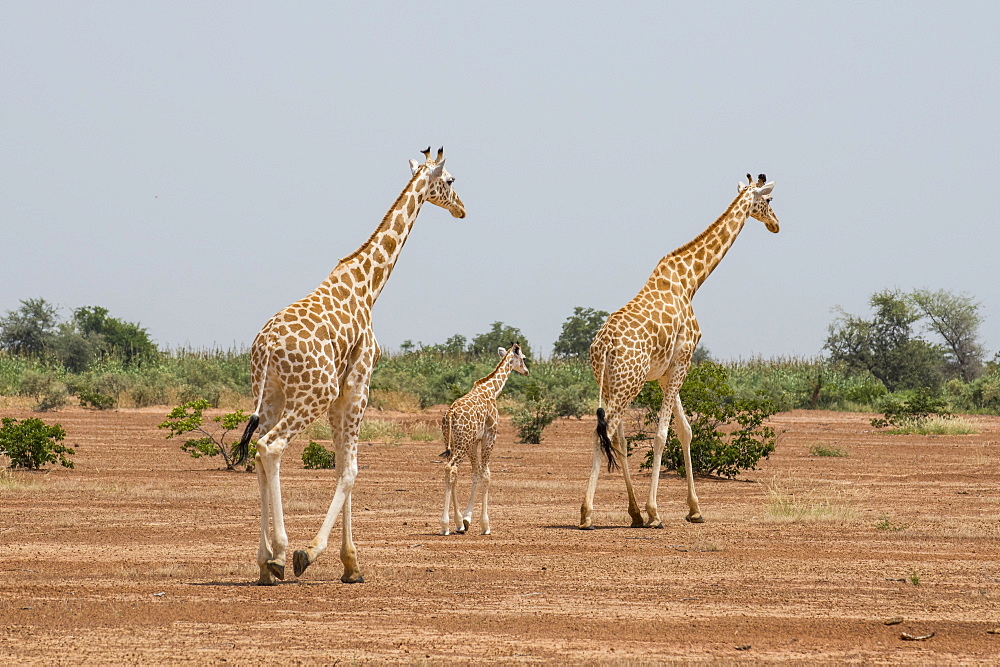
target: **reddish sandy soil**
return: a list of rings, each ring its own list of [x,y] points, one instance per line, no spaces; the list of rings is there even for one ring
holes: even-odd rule
[[[432,663],[493,661],[507,663],[731,662],[984,663],[1000,661],[1000,488],[1000,418],[972,418],[981,434],[969,436],[892,436],[872,431],[868,415],[797,411],[775,416],[780,435],[776,454],[740,481],[698,480],[705,524],[687,524],[682,479],[665,472],[659,491],[664,530],[628,528],[620,476],[601,475],[593,532],[576,529],[589,461],[592,420],[563,420],[550,427],[541,446],[518,445],[507,426],[493,455],[492,535],[437,535],[443,476],[440,441],[362,444],[353,523],[365,584],[343,585],[335,546],[302,576],[273,587],[254,586],[258,521],[256,477],[221,470],[216,459],[191,459],[156,429],[167,409],[102,412],[68,409],[42,418],[62,423],[77,450],[74,469],[0,473],[0,663]],[[286,453],[282,488],[292,549],[304,546],[317,530],[332,495],[335,472],[303,470],[299,442]],[[839,458],[810,456],[812,445],[839,447],[850,455]],[[437,422],[437,413],[380,417]],[[650,474],[632,471],[644,495]],[[32,413],[8,406],[2,413],[22,419]],[[464,465],[461,492],[468,489],[468,465]],[[920,641],[903,640],[902,634],[933,637]]]

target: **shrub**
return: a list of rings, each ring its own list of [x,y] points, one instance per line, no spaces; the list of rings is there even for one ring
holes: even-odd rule
[[[692,431],[691,453],[693,472],[701,474],[713,474],[729,478],[735,477],[745,470],[755,469],[761,458],[767,458],[775,449],[776,437],[774,429],[762,423],[778,411],[777,405],[770,399],[759,397],[750,399],[734,397],[733,392],[727,381],[726,368],[710,361],[691,368],[681,390],[681,397]],[[651,439],[655,431],[663,393],[657,383],[648,383],[637,399],[638,405],[645,409],[641,430],[641,437],[632,436],[630,444]],[[684,471],[684,463],[681,445],[672,427],[660,463],[670,469]],[[648,468],[653,466],[651,447],[641,467]]]
[[[201,437],[187,439],[180,446],[182,450],[189,453],[193,458],[221,455],[225,461],[227,470],[233,470],[236,457],[233,445],[226,446],[225,441],[227,435],[247,420],[247,416],[240,410],[212,418],[212,421],[219,423],[222,429],[221,434],[217,434],[206,429],[203,424],[203,411],[210,406],[208,400],[198,399],[175,407],[168,415],[166,420],[157,426],[168,431],[167,439],[188,434],[201,434]],[[254,466],[250,463],[247,467],[248,472]],[[251,454],[250,461],[254,461]]]
[[[46,425],[42,420],[35,418],[28,418],[21,421],[11,418],[3,418],[0,428],[0,452],[8,456],[11,460],[12,467],[37,469],[48,463],[60,463],[63,467],[73,468],[74,464],[67,456],[76,454],[73,449],[59,444],[65,437],[65,432],[60,424]]]
[[[871,419],[871,425],[876,428],[882,428],[907,429],[921,426],[934,416],[946,419],[951,417],[946,408],[946,401],[928,388],[920,388],[911,392],[907,392],[902,400],[894,396],[888,397],[882,406],[883,417]]]
[[[527,386],[525,393],[527,399],[522,407],[516,409],[512,412],[511,420],[518,434],[518,442],[524,444],[540,444],[543,430],[555,420],[558,416],[555,405],[552,401],[542,397],[540,388],[537,383],[533,382]]]
[[[97,391],[79,390],[77,393],[77,397],[82,407],[92,407],[101,410],[106,410],[114,408],[117,402],[115,398],[101,393]]]
[[[308,445],[304,449],[302,455],[303,466],[308,469],[331,469],[335,468],[335,452],[327,449],[322,445],[314,441],[310,441]]]

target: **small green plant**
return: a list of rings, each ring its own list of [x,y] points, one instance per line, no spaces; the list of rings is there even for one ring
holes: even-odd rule
[[[335,452],[327,449],[323,445],[311,440],[308,445],[304,448],[302,455],[303,466],[308,469],[331,469],[335,468]]]
[[[530,382],[525,389],[525,401],[522,407],[515,409],[511,415],[511,420],[518,434],[518,442],[524,444],[540,444],[543,430],[557,418],[558,414],[555,404],[550,400],[541,396],[541,386],[535,382]]]
[[[847,457],[848,455],[847,451],[838,447],[823,445],[814,445],[809,448],[809,453],[811,456],[822,457]]]
[[[65,432],[59,424],[48,425],[38,418],[29,418],[19,421],[12,418],[3,418],[0,428],[0,452],[10,458],[12,467],[31,469],[38,469],[48,463],[58,463],[65,467],[73,468],[74,464],[67,456],[76,454],[74,450],[58,443],[65,439]]]
[[[897,524],[891,521],[888,515],[882,515],[875,525],[876,530],[892,532],[898,532],[903,530],[907,527],[901,524]]]
[[[917,586],[921,585],[921,578],[919,574],[914,570],[912,570],[908,578],[909,581],[912,585]]]
[[[187,439],[180,445],[181,449],[196,458],[221,455],[225,461],[227,470],[233,470],[236,458],[233,444],[227,446],[225,442],[226,436],[232,431],[238,428],[249,418],[240,410],[215,417],[211,420],[220,424],[222,432],[218,434],[207,430],[203,424],[203,411],[210,406],[209,400],[198,399],[175,407],[168,415],[166,420],[157,426],[170,431],[165,438],[169,439],[187,434],[200,434],[201,437]],[[252,446],[249,461],[253,461],[254,452]],[[251,463],[247,465],[248,472],[253,467]]]

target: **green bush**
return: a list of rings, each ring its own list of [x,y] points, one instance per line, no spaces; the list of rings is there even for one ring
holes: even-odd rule
[[[727,371],[723,366],[709,361],[691,368],[681,390],[681,399],[692,430],[691,452],[693,472],[732,478],[738,476],[742,471],[755,469],[759,461],[774,451],[776,440],[775,429],[762,423],[779,410],[776,403],[768,398],[759,397],[751,399],[735,397],[727,379]],[[651,439],[655,433],[660,406],[662,402],[662,391],[657,383],[648,383],[637,399],[637,405],[645,409],[639,438],[631,435],[630,444]],[[672,427],[660,463],[670,469],[684,472],[684,461],[680,442]],[[641,467],[648,468],[653,465],[651,446]]]
[[[891,396],[886,399],[881,410],[883,414],[883,418],[872,418],[871,425],[876,428],[910,429],[918,428],[933,418],[946,419],[952,417],[947,409],[947,404],[944,398],[927,388],[920,388],[909,392],[901,392],[902,398],[895,396]]]
[[[227,446],[225,442],[226,436],[232,431],[239,428],[249,417],[240,410],[215,417],[211,420],[221,425],[221,434],[207,430],[203,424],[203,411],[210,406],[208,401],[203,398],[176,406],[167,416],[166,420],[157,426],[168,431],[167,439],[188,434],[200,434],[200,437],[189,438],[182,443],[180,447],[194,458],[222,455],[227,470],[233,470],[237,457],[234,450],[235,443]],[[247,466],[248,470],[252,469],[252,463]],[[251,453],[251,463],[253,458]]]
[[[302,455],[303,466],[308,469],[331,469],[335,468],[335,452],[327,449],[322,445],[314,441],[310,440],[309,444],[304,449]]]
[[[11,460],[12,467],[37,469],[48,463],[60,463],[63,467],[73,468],[74,464],[67,456],[76,454],[73,449],[59,444],[65,437],[65,432],[60,424],[46,425],[41,419],[29,418],[19,421],[12,418],[3,418],[0,428],[0,452],[8,456]]]
[[[106,410],[114,408],[117,402],[115,398],[101,393],[97,391],[79,390],[76,394],[81,406],[84,407],[92,407],[99,410]]]
[[[526,399],[522,407],[515,409],[511,415],[511,420],[518,434],[518,442],[524,444],[540,444],[543,430],[555,420],[558,415],[553,402],[542,396],[541,388],[537,383],[531,382],[525,391]]]

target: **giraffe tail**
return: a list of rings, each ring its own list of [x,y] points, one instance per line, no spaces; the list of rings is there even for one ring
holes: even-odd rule
[[[261,412],[267,380],[267,374],[270,357],[270,346],[268,346],[260,382],[260,387],[256,409],[254,413],[250,415],[248,422],[240,441],[233,449],[234,462],[233,465],[238,466],[246,462],[249,456],[249,447],[253,434],[259,425]]]
[[[250,417],[241,439],[234,449],[234,466],[242,465],[247,459],[249,455],[249,445],[253,434],[259,424],[259,415],[254,412]]]
[[[452,453],[451,446],[451,414],[446,414],[442,419],[442,427],[443,439],[447,448],[438,456],[441,458],[450,458]]]
[[[606,419],[606,414],[604,408],[598,408],[596,413],[597,415],[597,424],[596,433],[603,451],[608,461],[608,471],[612,472],[619,467],[614,447],[611,439],[608,433],[608,423]]]

